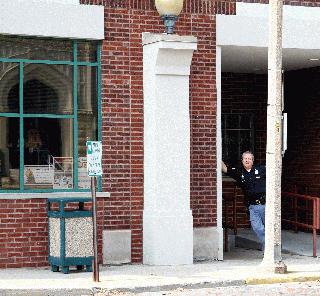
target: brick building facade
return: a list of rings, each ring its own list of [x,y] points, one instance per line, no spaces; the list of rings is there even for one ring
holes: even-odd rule
[[[104,7],[104,38],[101,51],[101,91],[103,162],[102,192],[110,193],[110,197],[98,197],[98,224],[100,261],[102,263],[103,231],[130,230],[131,262],[142,263],[143,253],[143,238],[142,219],[144,203],[143,192],[144,173],[143,152],[143,55],[141,39],[143,32],[159,33],[163,32],[163,25],[152,0],[80,0],[81,5],[98,5]],[[217,147],[216,143],[217,129],[216,40],[216,15],[236,15],[236,1],[186,0],[177,24],[176,33],[180,35],[192,35],[198,38],[198,49],[194,54],[191,67],[190,86],[191,161],[190,174],[191,206],[195,228],[215,227],[219,224],[217,212]],[[318,190],[314,176],[310,177],[310,173],[319,175],[319,164],[314,154],[318,147],[317,136],[318,131],[316,102],[318,91],[316,87],[318,68],[287,72],[285,92],[290,97],[286,102],[286,108],[295,114],[291,124],[296,126],[289,135],[289,143],[293,149],[289,149],[284,162],[284,184],[297,183],[312,186],[314,191]],[[46,204],[46,197],[34,199],[21,193],[21,197],[8,199],[2,194],[0,201],[0,268],[42,266],[47,265],[48,242]],[[265,162],[266,125],[267,74],[260,74],[223,72],[221,76],[221,113],[254,113],[254,144],[257,162]],[[319,7],[320,1],[304,1],[285,1],[285,5]],[[301,118],[300,106],[295,103],[299,98],[298,94],[308,98]],[[301,172],[299,168],[306,157],[312,164],[307,172]],[[233,184],[224,179],[223,184],[223,194],[231,193]],[[241,225],[247,228],[248,222],[239,202]],[[302,84],[307,91],[294,89],[302,78],[307,82]],[[266,4],[268,1],[248,1],[237,2]],[[305,156],[303,161],[298,159],[301,153]]]

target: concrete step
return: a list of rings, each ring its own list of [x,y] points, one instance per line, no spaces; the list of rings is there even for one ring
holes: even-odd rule
[[[251,249],[257,250],[261,250],[261,245],[258,241],[254,240],[253,239],[249,237],[245,237],[240,235],[236,235],[238,236],[235,236],[235,246],[237,247]]]
[[[282,230],[282,252],[289,254],[299,255],[312,257],[313,253],[313,246],[312,233],[299,232],[295,233],[294,231]],[[232,246],[250,249],[261,250],[261,246],[257,237],[252,229],[239,229],[237,235],[229,235],[230,249]],[[320,257],[320,245],[318,242],[317,247],[317,256]],[[230,244],[234,240],[234,245]],[[320,235],[317,236],[319,241]]]

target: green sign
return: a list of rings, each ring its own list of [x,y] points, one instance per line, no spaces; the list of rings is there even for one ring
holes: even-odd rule
[[[102,145],[101,141],[87,141],[86,145],[87,147],[87,170],[88,176],[102,176]]]

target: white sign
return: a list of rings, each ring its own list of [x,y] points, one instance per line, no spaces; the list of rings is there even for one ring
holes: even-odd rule
[[[102,145],[101,141],[87,141],[87,170],[88,176],[101,176],[102,174]]]
[[[24,168],[24,181],[25,185],[49,185],[51,186],[53,182],[53,171],[51,167],[47,165],[41,165],[37,166],[33,165],[25,165]]]

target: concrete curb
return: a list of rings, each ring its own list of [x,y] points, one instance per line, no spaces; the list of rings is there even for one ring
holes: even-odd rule
[[[175,284],[166,285],[150,286],[137,287],[129,288],[113,288],[109,289],[105,287],[94,287],[86,289],[76,289],[78,288],[70,289],[59,288],[43,289],[0,289],[0,295],[3,296],[65,296],[87,296],[104,294],[109,295],[106,293],[129,293],[136,294],[146,292],[151,292],[170,291],[175,290],[180,288],[185,289],[191,289],[212,288],[234,286],[242,286],[246,284],[245,280],[223,280],[219,281],[207,282],[209,281],[195,283]]]
[[[116,288],[112,289],[104,288],[94,288],[94,296],[97,293],[110,293],[114,292],[123,293],[134,293],[132,294],[147,292],[151,292],[170,291],[178,289],[192,289],[213,288],[235,286],[253,285],[268,284],[286,283],[314,281],[320,280],[320,275],[318,276],[296,276],[286,277],[254,278],[248,278],[244,280],[224,280],[208,282],[203,282],[188,284],[176,284],[168,285],[150,286],[131,288]]]
[[[249,278],[245,279],[245,284],[248,285],[254,285],[269,284],[286,283],[299,282],[316,281],[320,281],[320,275],[316,276],[316,275],[312,276],[289,276],[279,277],[259,278]]]
[[[168,285],[150,286],[131,288],[114,288],[116,289],[99,288],[95,289],[95,292],[106,293],[106,292],[131,293],[135,294],[136,293],[150,292],[169,291],[175,290],[180,288],[185,289],[192,289],[213,288],[233,286],[256,285],[269,284],[288,283],[301,282],[316,281],[320,281],[320,276],[292,276],[260,278],[256,278],[250,277],[243,280],[224,280],[208,282],[203,282],[188,284],[176,284]]]
[[[106,287],[70,288],[22,289],[0,289],[0,296],[42,296],[44,295],[49,296],[80,296],[107,295],[110,293],[129,293],[136,294],[146,292],[151,292],[170,291],[178,289],[193,289],[212,288],[234,286],[236,286],[270,284],[285,283],[301,282],[314,281],[320,281],[320,275],[305,276],[299,275],[292,275],[289,274],[281,276],[257,277],[248,277],[242,280],[223,280],[201,281],[194,283],[186,283],[150,285],[128,288],[112,288],[110,289]]]
[[[65,288],[58,289],[53,288],[51,289],[0,289],[0,295],[3,296],[81,296],[90,296],[94,295],[92,289],[63,289]]]
[[[100,293],[107,292],[111,293],[114,292],[127,293],[131,293],[135,294],[136,293],[151,292],[170,291],[178,289],[191,289],[214,288],[220,287],[237,286],[242,286],[246,284],[245,280],[221,280],[223,281],[210,282],[206,282],[179,284],[164,285],[154,286],[150,286],[130,288],[116,288],[112,289],[104,288],[95,288],[93,293]]]

